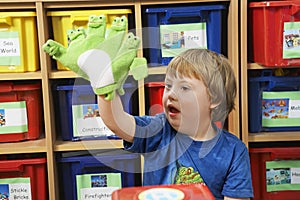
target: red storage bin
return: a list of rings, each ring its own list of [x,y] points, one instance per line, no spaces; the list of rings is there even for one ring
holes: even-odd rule
[[[10,82],[0,82],[0,118],[1,122],[0,129],[0,142],[12,142],[26,140],[31,140],[39,138],[41,130],[41,119],[42,115],[41,106],[41,93],[40,91],[41,87],[39,83],[21,84],[17,84]],[[10,111],[7,110],[10,109]]]
[[[11,160],[0,160],[0,190],[1,194],[8,196],[7,199],[25,199],[40,200],[44,200],[48,199],[47,187],[46,158],[33,158],[35,159]]]
[[[162,98],[164,91],[164,82],[150,82],[145,84],[146,89],[147,93],[147,106],[149,111],[149,115],[154,115],[163,112],[162,99]]]
[[[300,170],[300,147],[276,147],[272,148],[249,148],[251,167],[252,178],[254,191],[254,196],[253,200],[298,200],[300,196],[300,184],[295,184],[298,182],[300,173],[298,173]],[[296,181],[292,181],[294,176]]]
[[[300,14],[300,1],[293,0],[295,1],[273,1],[255,2],[249,3],[249,27],[250,41],[253,41],[250,44],[249,58],[251,62],[255,62],[265,66],[275,66],[279,67],[288,66],[300,66],[300,34],[299,30]]]

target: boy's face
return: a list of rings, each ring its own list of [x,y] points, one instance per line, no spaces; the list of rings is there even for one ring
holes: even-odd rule
[[[202,134],[207,132],[207,128],[211,122],[210,110],[211,106],[210,99],[208,95],[206,87],[202,81],[195,78],[183,77],[179,77],[171,76],[167,74],[165,81],[165,88],[163,96],[163,105],[166,116],[169,122],[174,129],[181,132],[186,134],[192,137],[196,137],[198,133]]]

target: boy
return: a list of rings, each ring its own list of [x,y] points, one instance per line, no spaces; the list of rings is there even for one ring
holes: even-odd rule
[[[236,94],[236,84],[234,74],[230,65],[226,58],[211,51],[203,49],[190,49],[173,58],[167,68],[165,82],[165,88],[162,100],[164,112],[153,116],[132,116],[124,111],[118,94],[112,101],[106,101],[104,95],[98,95],[98,101],[101,117],[107,127],[124,140],[124,149],[134,152],[144,154],[144,185],[149,185],[204,182],[212,192],[216,199],[248,199],[253,197],[249,157],[247,149],[243,143],[234,135],[216,127],[213,122],[224,121],[234,106],[234,101]]]

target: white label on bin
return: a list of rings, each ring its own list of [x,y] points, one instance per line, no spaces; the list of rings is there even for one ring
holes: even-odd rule
[[[11,66],[20,65],[21,61],[20,60],[20,45],[19,36],[18,32],[1,32],[0,30],[0,65]]]
[[[300,58],[300,22],[284,22],[283,39],[283,58],[286,59],[296,58]]]
[[[8,178],[4,179],[0,179],[0,199],[18,200],[22,199],[23,200],[30,200],[32,199],[30,182],[30,178]]]
[[[76,137],[89,137],[94,136],[92,137],[111,136],[115,134],[109,129],[106,126],[102,120],[99,113],[99,109],[97,104],[86,104],[82,105],[73,105],[72,107],[73,121],[73,135]]]
[[[266,178],[267,192],[282,191],[292,190],[296,190],[300,191],[300,161],[298,160],[281,160],[279,161],[267,161],[266,164]],[[288,156],[287,159],[289,159]]]
[[[289,111],[289,118],[299,118],[300,120],[300,100],[290,100]],[[299,125],[300,127],[300,123],[299,121]]]
[[[291,184],[300,184],[300,168],[291,168]]]
[[[113,192],[114,191],[120,188],[116,187],[104,187],[100,188],[101,187],[97,188],[85,188],[81,189],[81,200],[110,200],[113,198],[111,197]]]
[[[0,134],[8,134],[23,133],[28,131],[28,125],[27,116],[26,103],[25,101],[21,101],[19,102],[8,102],[0,103]]]
[[[262,92],[262,127],[285,127],[300,126],[300,91],[284,91],[282,92]]]
[[[111,200],[111,198],[112,192],[122,187],[121,178],[121,173],[101,173],[99,174],[92,174],[76,175],[77,195],[82,200]]]
[[[164,25],[160,25],[160,37],[162,57],[173,57],[188,49],[193,48],[207,48],[206,22],[202,22],[204,23],[196,23],[178,24]]]

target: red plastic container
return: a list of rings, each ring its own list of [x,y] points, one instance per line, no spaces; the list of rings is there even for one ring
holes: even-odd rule
[[[248,29],[250,30],[249,35],[250,43],[249,60],[268,67],[275,66],[275,67],[294,66],[300,66],[300,58],[283,58],[283,50],[289,48],[283,46],[287,44],[287,36],[289,35],[284,35],[284,23],[289,22],[300,22],[300,1],[293,0],[295,1],[271,1],[255,2],[249,3],[249,25]],[[298,40],[297,45],[300,45]],[[300,52],[299,50],[296,51]]]
[[[148,97],[147,99],[148,101],[147,106],[149,110],[149,115],[154,115],[163,112],[162,99],[162,98],[164,91],[164,82],[150,82],[145,84],[146,89]]]
[[[138,187],[132,187],[124,188],[114,191],[112,195],[112,200],[130,200],[151,199],[168,199],[172,199],[195,200],[213,200],[215,199],[212,194],[208,188],[205,184],[201,184],[197,183],[199,184],[187,184],[165,185],[150,186]],[[171,192],[174,196],[174,194],[179,194],[177,195],[183,198],[177,198],[173,196],[169,195]],[[161,195],[166,194],[165,198]],[[154,195],[157,194],[157,196]]]
[[[41,121],[42,116],[41,99],[41,88],[40,83],[21,84],[17,84],[10,82],[0,82],[0,110],[4,108],[1,108],[1,103],[26,101],[27,124],[28,128],[28,132],[11,132],[7,134],[5,133],[0,134],[0,142],[12,142],[26,140],[31,140],[39,138],[41,131]],[[0,128],[1,130],[1,125]]]
[[[27,197],[31,194],[32,200],[44,200],[48,199],[47,184],[46,162],[46,158],[33,158],[35,159],[12,160],[0,160],[0,172],[1,190],[2,194],[4,193],[9,194],[10,198],[15,195],[15,199],[29,199],[25,197]],[[31,180],[27,183],[24,187],[24,183],[18,182],[20,178],[26,178]],[[27,190],[29,183],[30,185],[31,191]],[[7,189],[9,184],[11,184],[9,190]],[[14,186],[11,185],[14,184]]]
[[[271,161],[277,161],[300,160],[300,147],[276,147],[272,148],[249,148],[251,167],[253,186],[254,192],[254,196],[253,200],[299,200],[300,194],[300,187],[299,190],[293,190],[277,191],[267,192],[267,183],[266,166],[266,162]],[[300,163],[299,166],[293,166],[300,169]]]

